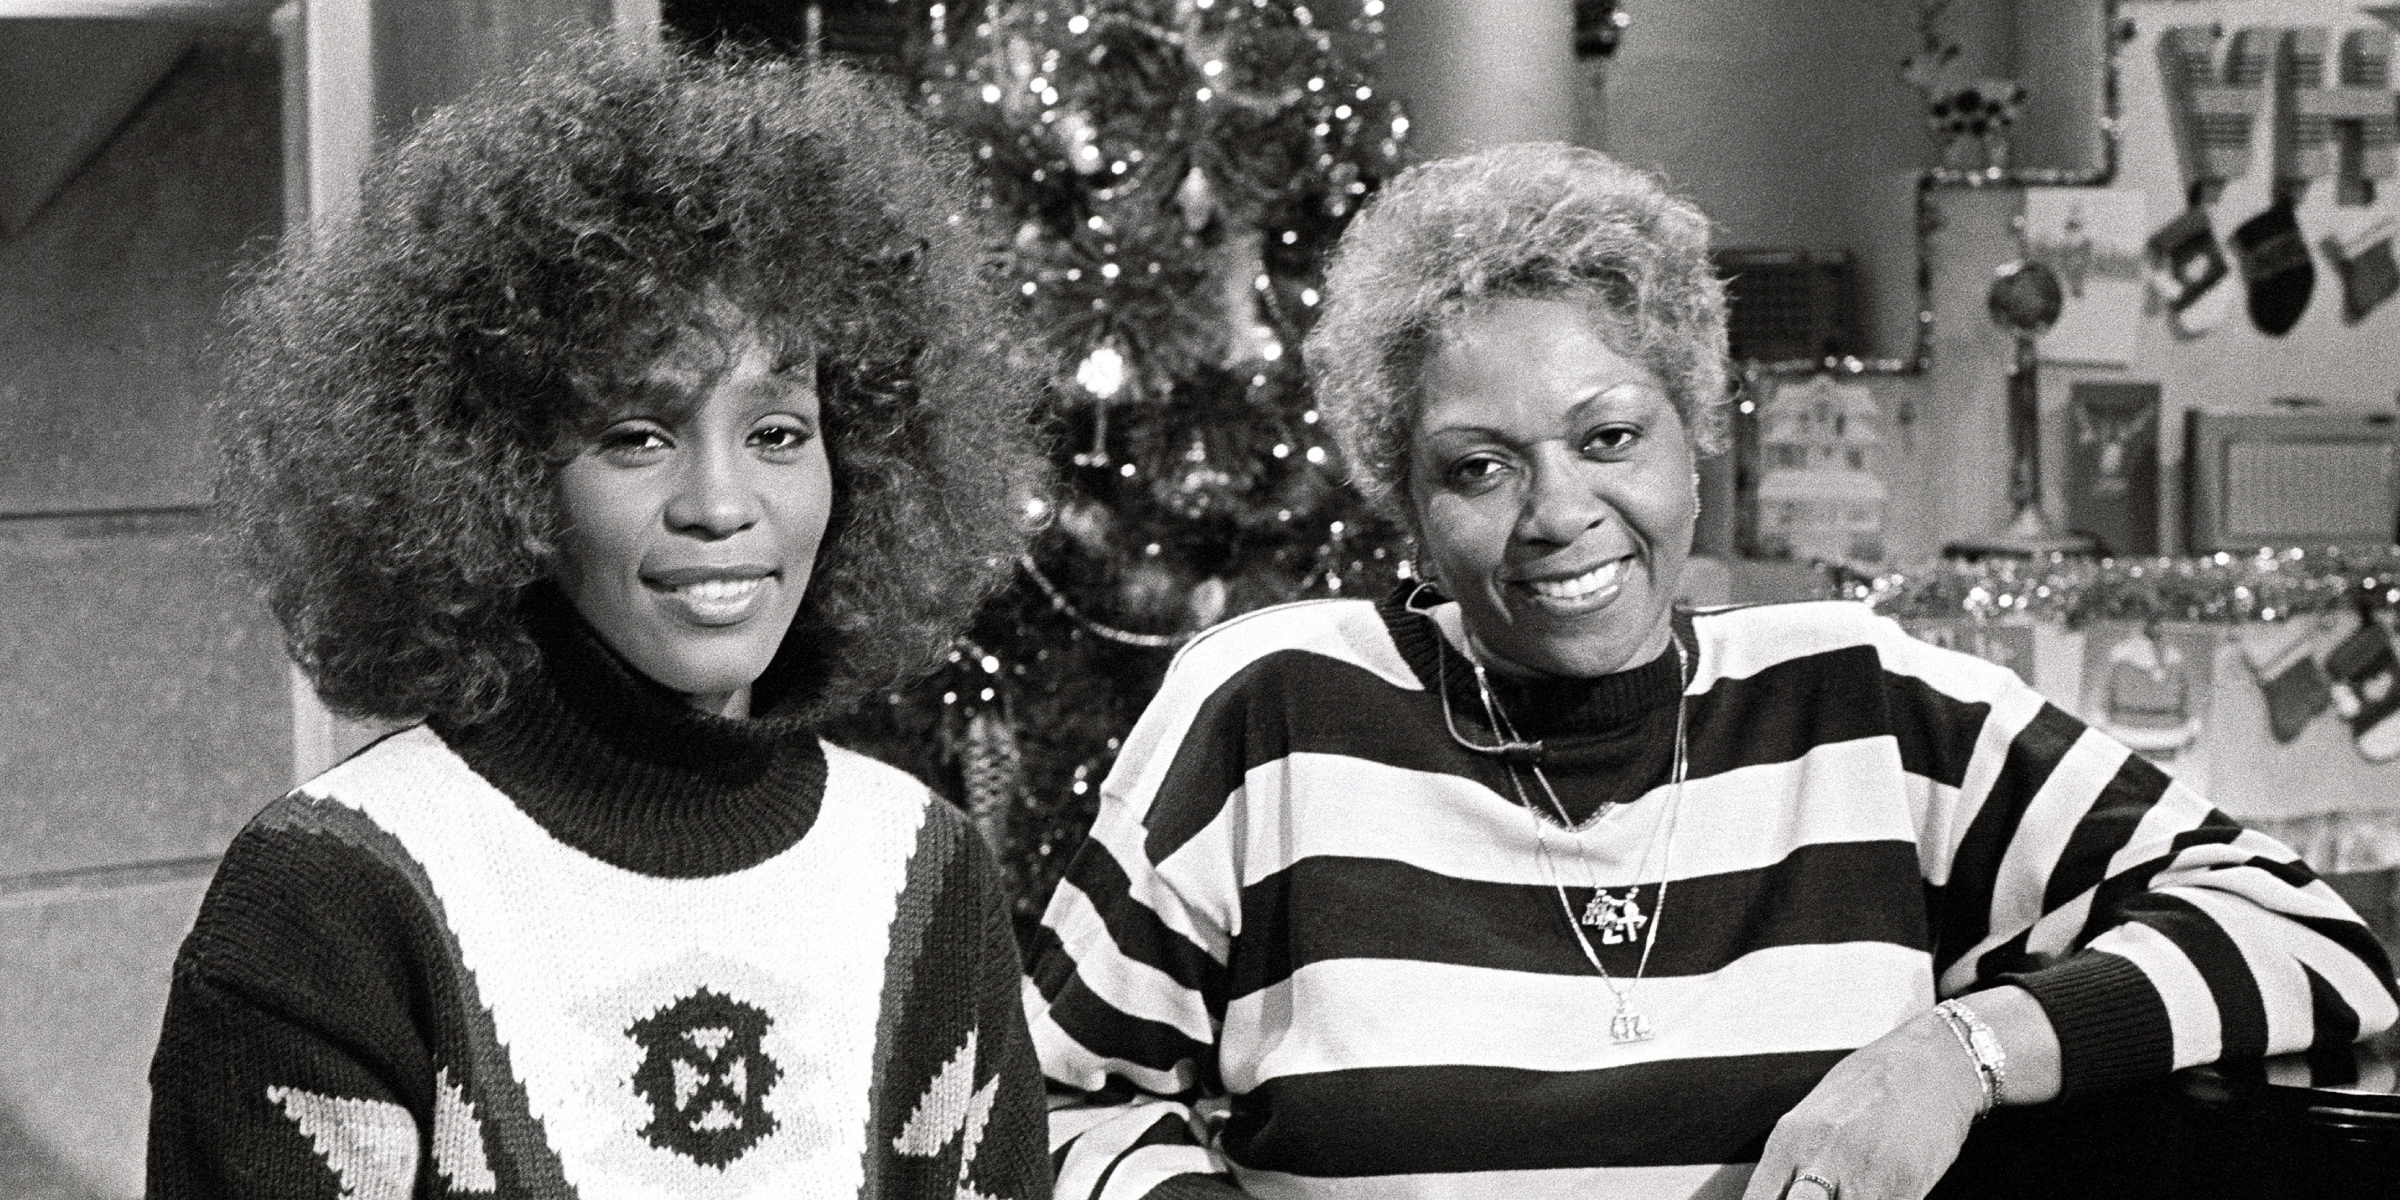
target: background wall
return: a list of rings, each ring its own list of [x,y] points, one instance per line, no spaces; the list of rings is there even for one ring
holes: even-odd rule
[[[289,784],[291,765],[287,674],[274,625],[200,542],[197,505],[205,499],[208,453],[199,405],[212,386],[204,350],[232,269],[279,227],[278,57],[254,35],[200,38],[66,188],[0,248],[0,830],[0,1131],[0,1195],[32,1198],[134,1195],[139,1190],[147,1060],[163,1006],[167,968],[223,844],[258,805]],[[12,22],[13,47],[107,46],[86,23]]]

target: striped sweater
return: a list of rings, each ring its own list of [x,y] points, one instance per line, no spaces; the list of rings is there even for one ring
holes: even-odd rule
[[[638,676],[553,608],[537,630],[550,672],[497,719],[472,727],[418,725],[394,734],[272,804],[233,841],[178,958],[154,1067],[148,1194],[158,1198],[624,1198],[846,1197],[1033,1200],[1047,1191],[1041,1087],[1018,1001],[1020,970],[991,856],[961,815],[909,777],[774,719],[740,721],[695,714]]]
[[[1054,1093],[1051,1138],[1060,1198],[1166,1196],[1226,1190],[1290,1197],[1737,1196],[1773,1125],[1839,1060],[1944,997],[2009,980],[2033,992],[2057,1029],[2068,1095],[2218,1059],[2345,1042],[2390,1026],[2396,1014],[2389,964],[2356,916],[2285,847],[2231,822],[2148,763],[2049,704],[2005,669],[1920,643],[1858,605],[1835,602],[1764,606],[1678,618],[1694,674],[1679,695],[1675,654],[1602,680],[1503,689],[1505,712],[1548,744],[1543,770],[1580,829],[1538,827],[1521,798],[1548,805],[1535,781],[1458,745],[1444,719],[1470,741],[1489,741],[1470,672],[1423,612],[1395,600],[1298,603],[1228,622],[1183,650],[1105,784],[1098,823],[1048,910],[1025,994],[1035,1042]],[[1569,932],[1565,910],[1632,893],[1646,925],[1591,928],[1592,947],[1656,1035],[1627,1045],[1607,1036],[1616,1000]],[[1688,700],[1689,780],[1679,801],[1669,779],[1677,700]]]

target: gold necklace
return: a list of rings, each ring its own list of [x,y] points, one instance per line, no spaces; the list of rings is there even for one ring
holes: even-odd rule
[[[1572,935],[1616,1002],[1609,1026],[1611,1041],[1621,1045],[1650,1039],[1655,1033],[1647,1017],[1633,1007],[1632,998],[1644,976],[1665,911],[1671,868],[1672,845],[1688,772],[1687,737],[1689,658],[1679,639],[1670,635],[1677,655],[1679,685],[1671,776],[1672,787],[1658,891],[1651,914],[1643,915],[1638,904],[1639,876],[1646,873],[1651,846],[1657,843],[1657,825],[1634,870],[1638,881],[1620,897],[1611,889],[1592,887],[1593,899],[1579,919],[1568,897],[1547,842],[1544,818],[1533,806],[1516,769],[1521,759],[1531,770],[1562,826],[1573,832],[1591,828],[1617,806],[1617,801],[1605,802],[1583,826],[1575,825],[1539,763],[1545,748],[1540,740],[1523,740],[1496,703],[1482,662],[1472,658],[1479,695],[1496,742],[1488,746],[1469,741],[1459,733],[1450,706],[1446,682],[1446,662],[1437,646],[1437,678],[1447,730],[1461,747],[1502,759],[1515,794],[1534,825],[1537,852]],[[1601,929],[1604,943],[1644,938],[1634,978],[1621,987],[1605,966],[1582,928],[1587,923]]]

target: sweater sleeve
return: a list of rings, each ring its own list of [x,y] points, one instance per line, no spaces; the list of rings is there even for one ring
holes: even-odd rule
[[[1239,722],[1211,699],[1212,672],[1194,669],[1187,651],[1130,735],[1105,784],[1092,833],[1069,867],[1043,918],[1024,995],[1037,1051],[1051,1091],[1050,1140],[1059,1200],[1125,1200],[1237,1195],[1226,1161],[1210,1142],[1205,1114],[1223,1108],[1216,1052],[1227,993],[1226,965],[1238,903],[1238,876],[1222,845],[1193,844],[1188,835],[1226,805],[1240,774]]]
[[[412,1052],[405,1004],[367,945],[327,931],[375,905],[371,888],[352,878],[353,891],[312,892],[287,841],[252,830],[230,850],[174,969],[161,1036],[150,1070],[152,1101],[147,1157],[147,1195],[157,1200],[224,1197],[321,1200],[337,1196],[410,1196],[426,1159],[430,1096],[408,1096],[424,1055]],[[310,896],[348,896],[356,905],[347,912]]]
[[[1889,622],[1878,622],[1886,701],[1919,806],[1920,855],[1932,902],[1938,991],[1948,996],[2002,983],[2022,985],[2040,1001],[2060,1039],[2064,1095],[2082,1093],[2228,1057],[2269,1055],[2349,1042],[2391,1027],[2400,1010],[2386,953],[2357,915],[2288,848],[2231,820],[2154,764],[2058,708],[2002,667],[1914,641]]]
[[[1051,1165],[1047,1156],[1044,1089],[1021,1001],[1022,960],[1011,925],[1009,902],[1001,887],[997,865],[982,838],[970,832],[965,836],[979,904],[975,985],[976,1028],[988,1032],[978,1052],[978,1074],[993,1080],[992,1110],[967,1180],[981,1196],[1039,1200],[1051,1194]]]

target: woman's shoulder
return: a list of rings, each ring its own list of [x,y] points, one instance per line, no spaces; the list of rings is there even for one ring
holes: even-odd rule
[[[270,802],[233,838],[220,860],[178,958],[177,972],[195,972],[260,994],[273,994],[297,981],[330,974],[358,981],[378,975],[378,963],[421,957],[420,934],[432,909],[416,854],[368,812],[336,799],[321,786],[324,775]]]
[[[1316,599],[1276,605],[1241,614],[1198,634],[1178,652],[1168,672],[1169,686],[1198,684],[1207,690],[1251,668],[1272,669],[1277,661],[1296,654],[1335,660],[1414,687],[1414,676],[1400,655],[1379,608],[1366,600]]]
[[[1898,622],[1855,600],[1815,600],[1696,610],[1691,616],[1703,674],[1718,678],[1748,678],[1777,668],[1798,669],[1830,665],[1848,657],[1888,675],[1908,677],[1943,693],[1962,698],[1987,698],[2021,684],[2009,670],[1975,656],[1929,644],[1909,634]]]
[[[1717,674],[1744,676],[1780,663],[1862,647],[1880,647],[1894,636],[1905,637],[1895,624],[1858,601],[1818,600],[1706,608],[1691,611],[1692,627],[1703,659],[1716,658]]]

